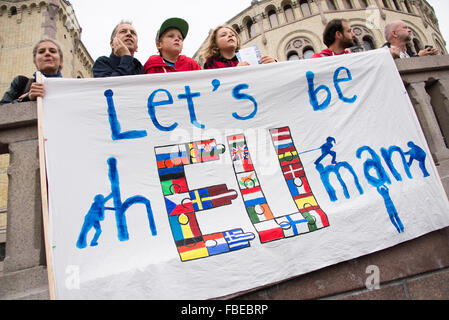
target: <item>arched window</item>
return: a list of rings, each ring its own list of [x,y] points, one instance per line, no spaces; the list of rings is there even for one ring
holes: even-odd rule
[[[396,0],[392,0],[395,8],[396,10],[400,11],[400,7],[398,1]]]
[[[353,4],[352,6],[351,0],[343,0],[343,2],[345,9],[353,9]]]
[[[289,61],[300,60],[300,58],[296,52],[290,52],[287,57],[288,62]]]
[[[409,1],[407,0],[405,0],[404,3],[406,10],[408,13],[413,13],[413,10],[411,6],[410,5]]]
[[[363,46],[365,51],[367,51],[375,49],[375,46],[371,37],[367,36],[366,36],[364,37],[363,38]]]
[[[376,48],[375,44],[374,37],[370,29],[365,26],[357,25],[351,27],[355,36],[355,42],[354,40],[355,45],[359,47],[358,50],[361,51],[367,51],[372,50]]]
[[[336,11],[337,9],[336,5],[335,4],[334,0],[326,0],[327,6],[330,11]]]
[[[435,42],[436,46],[442,56],[443,54],[444,56],[445,52],[443,45],[437,40],[435,40]]]
[[[287,22],[291,22],[294,21],[294,15],[292,7],[290,5],[286,5],[285,7],[284,5],[284,11],[286,19]]]
[[[232,27],[240,36],[241,31],[238,25],[237,24],[233,24],[235,25],[232,25]]]
[[[286,55],[288,60],[292,60],[307,59],[311,57],[315,52],[315,51],[312,44],[310,40],[309,40],[305,38],[299,37],[291,40],[287,45],[285,49]]]
[[[275,10],[273,9],[268,12],[269,21],[270,21],[271,28],[274,28],[279,26],[277,15]]]
[[[418,38],[414,37],[412,41],[413,42],[413,46],[417,54],[420,50],[422,50],[423,49],[420,42]]]
[[[17,8],[16,7],[12,7],[11,6],[10,11],[11,16],[17,15]]]
[[[406,44],[407,49],[409,53],[412,53],[417,54],[420,50],[424,49],[424,47],[420,38],[416,32],[411,28],[410,28],[412,32],[412,40]]]
[[[311,47],[306,47],[303,52],[303,58],[306,59],[310,59],[313,55],[315,52],[313,48]]]
[[[361,8],[366,8],[368,7],[368,3],[367,0],[359,0],[359,5],[360,3]]]
[[[307,0],[300,0],[300,5],[301,11],[303,16],[306,17],[311,15],[311,12],[309,4]]]
[[[255,35],[255,25],[252,20],[253,19],[248,19],[248,22],[247,20],[246,26],[248,31],[248,35],[249,39],[253,38]]]

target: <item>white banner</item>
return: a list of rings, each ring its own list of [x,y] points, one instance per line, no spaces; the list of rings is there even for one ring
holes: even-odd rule
[[[387,50],[380,49],[365,53],[266,65],[179,73],[96,79],[45,79],[44,115],[43,120],[49,195],[50,237],[57,299],[203,299],[219,297],[274,283],[334,264],[387,248],[449,225],[448,201],[418,121],[394,63]]]

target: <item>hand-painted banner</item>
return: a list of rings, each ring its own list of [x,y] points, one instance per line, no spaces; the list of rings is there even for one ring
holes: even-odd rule
[[[388,50],[379,49],[371,52],[318,59],[216,70],[97,79],[45,79],[46,93],[43,119],[49,195],[50,237],[57,299],[202,299],[219,297],[266,285],[387,248],[449,225],[449,204],[410,100]]]

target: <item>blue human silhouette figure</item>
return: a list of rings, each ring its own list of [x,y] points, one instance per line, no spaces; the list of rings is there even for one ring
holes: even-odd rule
[[[105,217],[104,210],[116,210],[113,208],[104,207],[107,201],[112,198],[112,194],[105,198],[103,195],[100,194],[95,196],[94,201],[85,217],[84,222],[76,246],[80,249],[87,247],[87,235],[89,231],[93,228],[96,230],[95,234],[89,246],[98,246],[98,239],[102,233],[100,221],[103,221]]]
[[[76,246],[80,249],[87,247],[87,234],[93,227],[96,231],[94,237],[91,242],[90,246],[94,246],[98,245],[98,239],[101,234],[101,226],[100,222],[104,220],[105,216],[105,210],[115,211],[115,215],[118,233],[118,237],[120,241],[125,241],[129,240],[129,235],[127,227],[125,212],[133,205],[139,203],[145,205],[150,229],[153,236],[157,236],[157,231],[151,207],[150,201],[146,198],[139,195],[131,197],[122,202],[117,167],[117,160],[111,157],[107,160],[109,167],[109,178],[111,185],[111,193],[106,197],[100,194],[95,196],[94,201],[86,215]],[[106,202],[110,200],[112,198],[114,206],[112,207],[105,207]]]
[[[328,155],[332,156],[332,160],[331,162],[332,164],[336,164],[336,152],[335,152],[331,150],[333,147],[333,143],[337,143],[336,142],[335,138],[332,137],[328,137],[326,140],[326,144],[325,142],[320,148],[322,153],[320,157],[313,163],[316,165],[317,165]]]
[[[425,151],[411,141],[407,143],[407,146],[411,149],[403,154],[410,155],[410,157],[408,163],[408,165],[410,168],[414,160],[418,161],[419,162],[419,166],[423,173],[424,177],[426,177],[430,176],[425,166],[425,160],[427,155]]]
[[[398,233],[404,232],[404,227],[399,217],[398,213],[390,196],[388,187],[384,185],[377,187],[377,190],[382,197],[383,197],[387,211],[389,215],[389,217],[392,223],[395,227],[397,229]]]

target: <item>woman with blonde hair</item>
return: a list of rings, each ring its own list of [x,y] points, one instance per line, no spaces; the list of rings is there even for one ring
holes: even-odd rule
[[[60,45],[55,40],[48,38],[44,38],[35,45],[32,52],[33,56],[33,61],[38,71],[39,71],[46,77],[62,77],[61,71],[63,64],[63,54]],[[31,101],[35,101],[39,97],[43,97],[45,93],[43,84],[36,82],[36,73],[34,73],[32,79],[21,75],[15,77],[12,82],[9,89],[5,93],[0,103],[1,104]]]
[[[241,40],[238,34],[231,26],[225,25],[220,25],[213,30],[208,38],[206,46],[202,54],[205,61],[203,69],[214,69],[249,65],[246,61],[240,62],[236,56],[236,52],[241,49]],[[274,62],[276,60],[269,56],[264,56],[260,59],[262,64]]]

